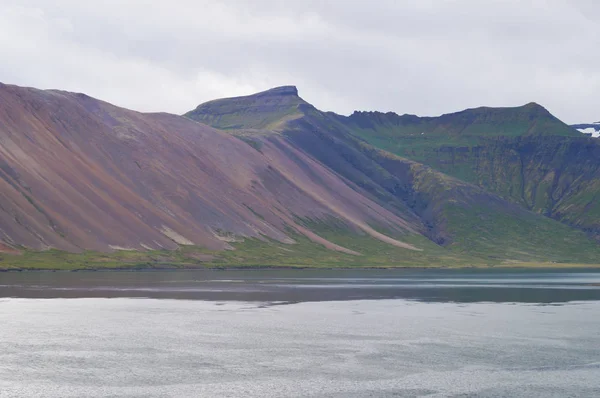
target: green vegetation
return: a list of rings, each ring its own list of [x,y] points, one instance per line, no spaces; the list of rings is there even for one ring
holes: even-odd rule
[[[467,256],[455,255],[437,246],[434,251],[427,250],[420,252],[394,247],[370,237],[328,234],[327,237],[336,243],[349,246],[361,252],[360,256],[352,255],[330,250],[301,236],[295,236],[296,244],[286,244],[270,240],[248,239],[233,244],[236,249],[215,253],[210,253],[198,247],[184,247],[174,251],[152,251],[148,252],[126,251],[117,251],[113,253],[84,252],[80,254],[57,251],[40,252],[26,251],[19,255],[2,254],[0,264],[0,270],[34,269],[47,270],[82,270],[119,269],[179,269],[202,268],[258,268],[262,267],[327,268],[368,267],[384,268],[403,267],[449,267],[498,265],[500,261],[487,261]],[[417,246],[430,248],[434,245],[425,238],[414,236],[404,240]],[[198,254],[215,257],[209,260],[198,260]]]
[[[55,250],[39,251],[23,250],[21,254],[0,254],[0,270],[23,269],[57,270],[104,269],[178,268],[197,265],[202,262],[195,259],[194,255],[202,253],[201,249],[196,248],[191,251],[186,247],[173,251],[125,251],[121,250],[110,253],[104,253],[88,251],[81,253],[73,253]]]
[[[225,130],[251,129],[264,130],[278,130],[287,122],[302,116],[301,107],[309,105],[298,97],[295,87],[281,87],[250,96],[222,99],[211,101],[200,105],[195,109],[185,114],[188,118]]]
[[[454,240],[447,246],[450,251],[456,253],[467,253],[472,256],[507,261],[531,262],[580,263],[596,263],[600,261],[600,245],[588,238],[584,232],[576,230],[545,217],[541,217],[531,213],[522,212],[512,217],[490,207],[479,206],[463,207],[451,203],[446,206],[443,211],[448,221],[446,227]]]
[[[516,108],[479,108],[433,118],[421,118],[410,115],[385,114],[374,112],[357,112],[348,118],[337,117],[353,135],[377,147],[408,159],[420,162],[446,174],[476,185],[534,212],[539,213],[585,231],[600,241],[600,140],[585,137],[560,121],[535,103]]]
[[[18,255],[12,254],[0,254],[0,270],[36,269],[45,270],[155,269],[251,268],[339,268],[364,267],[383,268],[406,267],[446,267],[535,266],[577,263],[589,266],[599,262],[600,248],[580,233],[547,218],[547,223],[522,223],[514,218],[504,218],[499,214],[492,214],[485,208],[468,211],[460,207],[450,206],[444,210],[448,218],[448,227],[459,238],[446,247],[440,246],[420,235],[381,230],[381,232],[421,249],[417,251],[392,246],[363,233],[350,231],[347,226],[331,220],[299,220],[302,224],[329,241],[359,252],[359,256],[330,250],[297,233],[290,233],[296,243],[287,244],[267,239],[246,239],[232,243],[235,249],[216,252],[192,246],[183,246],[173,251],[117,251],[110,253],[87,252],[81,253],[71,253],[53,250],[43,252],[25,251]],[[555,235],[557,230],[564,234],[558,239]]]

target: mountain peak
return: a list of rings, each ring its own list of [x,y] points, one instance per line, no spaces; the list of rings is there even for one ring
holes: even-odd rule
[[[530,102],[521,107],[528,110],[537,112],[550,114],[550,112],[543,106],[535,102]]]
[[[535,102],[530,102],[526,104],[525,103],[524,107],[528,107],[532,108],[536,107],[538,108],[542,108],[546,109],[543,106]]]
[[[241,129],[276,129],[284,122],[298,117],[302,115],[301,107],[308,104],[298,96],[298,91],[295,86],[290,85],[277,87],[251,95],[214,100],[202,104],[184,115],[189,118],[209,125],[213,127],[230,130]]]
[[[262,92],[257,93],[250,96],[298,96],[298,90],[296,86],[290,85],[282,86],[272,88]]]

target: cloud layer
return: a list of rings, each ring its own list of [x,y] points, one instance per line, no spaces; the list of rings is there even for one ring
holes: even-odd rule
[[[510,106],[536,101],[567,122],[584,122],[600,120],[600,3],[593,0],[570,1],[564,0],[496,0],[334,1],[305,0],[300,2],[269,0],[190,1],[108,0],[93,3],[76,0],[0,0],[0,82],[83,92],[119,105],[143,111],[185,112],[201,102],[220,97],[247,94],[280,85],[296,84],[305,99],[322,109],[350,114],[354,109],[435,115],[481,105]]]

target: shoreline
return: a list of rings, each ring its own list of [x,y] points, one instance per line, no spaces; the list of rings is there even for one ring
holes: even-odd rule
[[[404,270],[496,270],[568,270],[598,270],[600,273],[600,264],[564,263],[535,263],[516,263],[492,265],[488,266],[483,265],[447,266],[398,266],[378,267],[374,266],[354,267],[326,267],[304,266],[249,266],[245,267],[235,266],[180,267],[145,267],[141,268],[129,267],[99,268],[50,269],[38,268],[0,268],[0,274],[5,273],[47,273],[100,272],[167,272],[212,271],[269,271],[284,270],[288,271],[292,270],[303,271],[307,270],[340,271],[358,270],[357,271],[379,270],[383,271]]]

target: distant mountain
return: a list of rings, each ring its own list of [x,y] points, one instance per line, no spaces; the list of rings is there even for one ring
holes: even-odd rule
[[[578,124],[570,126],[585,134],[589,134],[593,137],[596,138],[600,137],[600,122],[594,122],[596,123],[584,124]]]
[[[530,103],[523,106],[510,108],[499,108],[481,107],[435,117],[420,117],[413,115],[398,115],[392,112],[385,113],[375,112],[356,112],[343,120],[359,129],[377,130],[384,134],[386,130],[407,136],[426,135],[457,139],[467,137],[480,137],[485,138],[496,137],[533,136],[542,135],[575,136],[573,129],[559,120],[544,108],[536,103]]]
[[[485,265],[525,261],[594,262],[600,257],[600,245],[589,237],[598,236],[595,193],[598,185],[598,141],[587,139],[535,103],[517,108],[480,108],[434,118],[358,112],[349,117],[322,112],[299,97],[296,87],[284,86],[253,95],[212,101],[201,105],[184,116],[134,112],[76,93],[0,85],[0,252],[0,268],[43,268],[197,266],[372,266]]]

